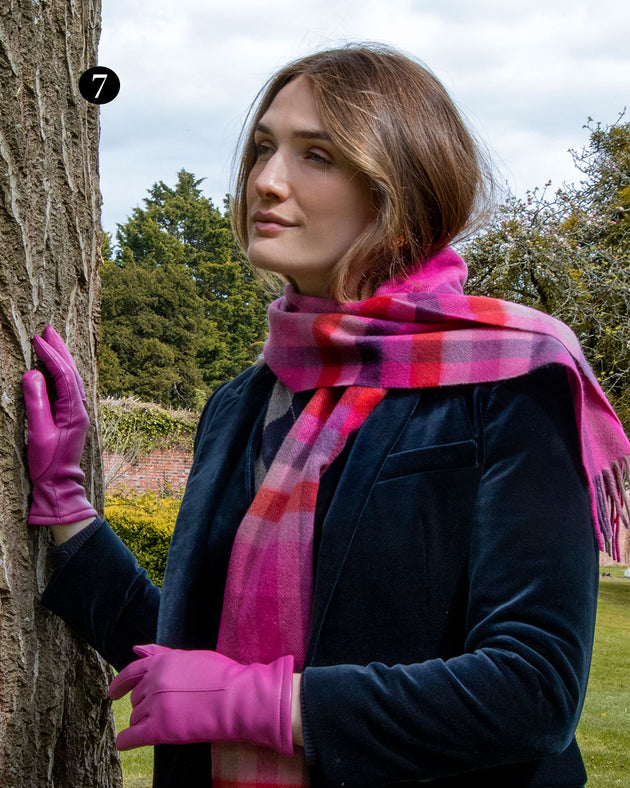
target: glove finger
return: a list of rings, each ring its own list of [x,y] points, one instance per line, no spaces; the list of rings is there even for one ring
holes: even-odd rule
[[[112,681],[108,690],[108,697],[112,700],[118,700],[132,690],[144,676],[146,672],[146,668],[142,665],[142,661],[135,661],[123,669]]]
[[[130,695],[130,700],[133,708],[141,706],[147,694],[147,690],[146,686],[147,682],[140,681],[133,688]]]
[[[135,690],[131,692],[132,702],[132,709],[129,720],[130,726],[134,726],[140,724],[150,716],[149,704],[146,704],[133,699]]]
[[[169,650],[165,647],[154,644],[148,644],[146,645],[138,645],[133,647],[133,651],[140,657],[146,657],[155,656]]]
[[[22,379],[29,435],[29,441],[33,436],[51,433],[55,428],[45,380],[41,372],[34,370],[29,370],[23,374]]]
[[[24,373],[23,378],[23,386],[27,417],[28,435],[27,456],[29,473],[33,481],[39,480],[50,466],[54,457],[59,437],[59,431],[54,422],[44,376],[39,371],[31,370]]]
[[[56,332],[52,326],[49,325],[44,329],[43,338],[66,362],[73,372],[83,401],[86,402],[86,396],[84,390],[83,383],[76,366],[74,359],[60,335]]]
[[[121,731],[118,735],[116,741],[116,748],[120,751],[132,749],[138,747],[159,743],[152,740],[151,732],[152,728],[149,719],[147,721],[138,725],[130,727]]]
[[[108,692],[108,696],[113,700],[117,700],[136,686],[146,674],[148,667],[148,662],[144,659],[140,659],[132,662],[120,671],[111,683]],[[134,653],[141,657],[148,657],[159,652],[163,648],[156,645],[151,644],[149,645],[137,646],[133,647]],[[144,692],[138,699],[140,701],[144,696]],[[132,692],[132,703],[134,703],[134,696]],[[139,696],[139,691],[135,694]]]
[[[75,375],[71,367],[62,356],[44,340],[35,335],[33,342],[37,354],[54,380],[57,396],[54,407],[55,417],[55,423],[60,427],[66,427],[87,419],[87,415]]]

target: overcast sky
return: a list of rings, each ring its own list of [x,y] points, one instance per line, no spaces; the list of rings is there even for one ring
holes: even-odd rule
[[[148,188],[159,179],[172,186],[181,167],[205,179],[202,189],[219,207],[230,188],[233,152],[245,112],[265,80],[281,65],[305,54],[349,41],[381,40],[423,61],[438,75],[477,133],[491,149],[501,179],[519,196],[551,179],[553,188],[580,180],[568,150],[583,148],[589,136],[583,127],[589,116],[605,125],[613,123],[630,101],[630,3],[613,0],[566,1],[557,0],[247,0],[102,0],[102,32],[98,64],[114,69],[122,81],[118,98],[101,108],[100,165],[104,229],[113,233],[145,196]]]

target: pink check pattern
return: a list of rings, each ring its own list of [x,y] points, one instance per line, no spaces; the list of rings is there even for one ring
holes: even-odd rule
[[[288,285],[285,296],[270,305],[270,335],[263,355],[273,372],[294,391],[325,387],[421,388],[475,383],[515,378],[552,363],[562,364],[568,370],[581,442],[584,467],[590,483],[595,526],[599,545],[617,558],[619,525],[630,526],[630,505],[625,482],[630,474],[630,443],[586,360],[575,334],[563,322],[529,307],[496,299],[464,295],[463,288],[468,272],[464,261],[449,247],[416,267],[410,276],[388,281],[370,299],[341,306],[333,302],[300,296]]]

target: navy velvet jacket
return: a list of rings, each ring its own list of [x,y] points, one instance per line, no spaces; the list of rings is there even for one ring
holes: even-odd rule
[[[573,409],[565,371],[556,365],[511,381],[436,389],[390,391],[321,479],[316,516],[316,568],[311,630],[302,682],[304,733],[313,786],[359,787],[428,782],[437,787],[531,788],[583,786],[586,776],[574,735],[586,690],[596,610],[598,567],[588,488],[580,459]],[[155,641],[170,647],[212,649],[216,643],[229,556],[235,532],[254,495],[254,463],[266,404],[275,378],[266,366],[258,364],[215,392],[202,415],[196,440],[194,461],[172,543],[161,596],[105,523],[52,579],[42,599],[118,669],[133,659],[132,645]],[[210,744],[156,747],[154,786],[210,786]]]

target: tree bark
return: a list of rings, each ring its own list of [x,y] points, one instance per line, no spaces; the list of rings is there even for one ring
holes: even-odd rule
[[[98,178],[99,108],[86,102],[77,90],[80,73],[97,64],[97,49],[100,30],[100,0],[3,0],[0,9],[0,615],[0,785],[15,788],[122,786],[120,763],[114,747],[114,725],[106,693],[109,669],[90,647],[74,638],[62,622],[39,605],[39,596],[51,574],[49,555],[51,535],[48,529],[26,526],[30,486],[25,457],[25,419],[20,375],[35,363],[30,339],[50,322],[66,340],[84,379],[92,427],[84,458],[88,496],[100,512],[103,505],[102,469],[98,435],[96,389],[96,350],[99,317],[100,197]]]

